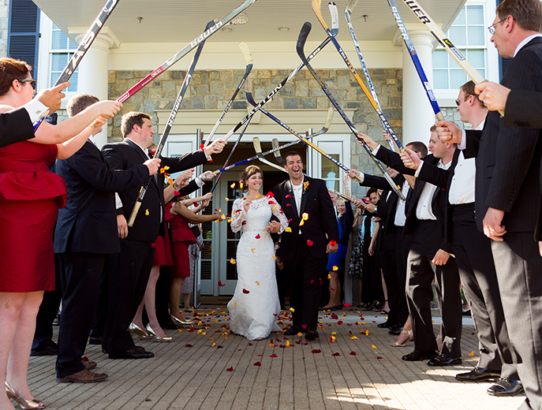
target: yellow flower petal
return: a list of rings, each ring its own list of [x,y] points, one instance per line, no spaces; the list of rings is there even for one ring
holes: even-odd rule
[[[240,185],[240,189],[243,189],[243,184],[241,181]]]
[[[253,254],[255,250],[255,249],[256,248],[252,248],[251,250]]]
[[[236,264],[236,262],[234,258],[231,258],[230,261],[231,264]]]
[[[237,303],[235,300],[234,302],[234,307],[238,306],[237,305]]]
[[[276,260],[276,256],[274,255],[272,255],[273,259]]]
[[[365,335],[368,336],[369,336],[369,330],[367,330],[369,329],[365,330]]]
[[[170,169],[170,167],[166,165],[165,167],[164,165],[164,170],[166,170],[166,171]]]
[[[260,284],[258,281],[254,282],[257,283],[255,284],[259,286]]]
[[[224,220],[226,219],[226,216],[223,214],[222,213],[221,219]]]
[[[302,220],[299,224],[299,226],[303,226],[304,224],[304,220]]]
[[[472,352],[467,355],[470,356],[472,356],[470,357],[474,356],[474,351],[472,351]]]
[[[335,266],[333,266],[333,271],[338,271],[339,269],[339,267]]]
[[[308,213],[303,213],[302,218],[305,222],[307,219],[308,221],[309,217]]]
[[[295,309],[291,307],[289,310],[292,312],[295,312]]]
[[[273,211],[274,210],[278,209],[278,205],[276,205],[273,207]]]
[[[331,274],[328,274],[328,279],[331,279]]]
[[[376,350],[378,348],[374,345],[370,346],[373,347],[371,348]]]
[[[296,335],[300,337],[302,336],[302,332],[300,332]]]
[[[149,215],[149,211],[150,210],[146,209],[145,214],[147,217]]]
[[[286,232],[291,233],[292,231],[293,230],[289,227],[287,227],[284,232]]]
[[[349,339],[352,340],[357,340],[359,339],[355,336],[353,336]]]
[[[229,201],[229,198],[226,197],[225,200],[228,201]]]
[[[230,187],[230,188],[234,189],[236,184],[235,183],[235,182],[231,184]]]
[[[221,207],[218,212],[221,213],[222,213]]]

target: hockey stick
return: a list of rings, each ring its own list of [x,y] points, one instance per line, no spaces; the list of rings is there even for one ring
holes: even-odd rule
[[[368,84],[372,99],[366,94],[369,101],[374,107],[382,122],[384,129],[391,135],[394,140],[398,141],[397,137],[390,125],[383,115],[379,101],[371,78],[363,57],[351,20],[351,15],[358,1],[359,0],[350,0],[345,9],[345,18],[359,59]],[[389,143],[390,149],[394,152],[396,151],[394,143],[390,140]],[[397,146],[401,148],[403,146],[399,145]],[[361,88],[365,91],[365,89]]]
[[[297,52],[300,57],[332,104],[339,113],[345,122],[354,134],[357,139],[362,143],[362,145],[384,176],[393,190],[401,199],[405,200],[405,199],[398,186],[393,181],[387,172],[380,163],[376,160],[367,144],[358,135],[359,133],[343,110],[309,63],[304,53],[304,46],[312,27],[310,22],[306,22],[303,26],[300,32],[297,43]]]
[[[376,94],[372,85],[369,74],[364,64],[360,49],[354,34],[354,42],[357,47],[358,55],[362,61],[362,65],[364,68],[365,74],[372,89],[372,93],[371,94],[365,85],[336,39],[335,37],[331,38],[332,43],[334,44],[345,63],[364,92],[367,98],[373,107],[380,119],[386,132],[391,135],[398,147],[404,151],[402,144],[396,135],[388,121],[384,115],[379,104],[377,103]],[[312,3],[313,10],[328,36],[331,36],[330,30],[324,20],[320,10],[321,0],[313,0]],[[348,23],[351,35],[353,32],[353,28],[348,16],[346,17]],[[393,143],[389,144],[393,146]]]
[[[251,157],[241,161],[218,170],[213,171],[213,173],[217,174],[231,169],[240,165],[242,165],[255,160],[259,158],[257,154],[256,156]],[[265,152],[260,155],[266,156],[275,152],[278,150],[287,148],[300,143],[301,141],[297,140],[286,144],[284,146],[275,148],[271,150]],[[330,116],[328,112],[328,118],[325,125],[318,133],[312,134],[311,138],[325,133],[328,129],[332,119],[332,115]],[[333,108],[330,108],[331,113],[332,112]]]
[[[69,80],[72,75],[75,71],[86,53],[89,49],[108,18],[111,15],[119,0],[108,0],[107,2],[83,38],[79,46],[55,83],[55,87]],[[34,125],[34,131],[35,133],[43,121],[43,116]]]
[[[279,143],[278,139],[274,138],[272,141],[272,148],[277,150],[273,153],[275,157],[275,158],[280,165],[284,166],[285,164],[281,155],[280,150],[281,149]],[[307,136],[308,138],[308,133]]]
[[[454,59],[472,80],[476,84],[485,81],[485,80],[480,74],[447,37],[445,33],[441,29],[422,8],[416,0],[404,0],[403,1],[433,35],[436,39]]]
[[[164,147],[181,105],[183,99],[202,51],[205,44],[205,39],[198,47],[191,63],[188,71],[183,81],[181,89],[178,95],[165,128],[158,142],[155,153],[154,158],[159,158]],[[128,223],[128,227],[132,227],[139,211],[152,177],[150,177],[146,185],[141,187],[139,194],[131,213]],[[213,20],[206,25],[206,30],[209,30],[214,24]]]
[[[271,162],[265,159],[263,155],[260,141],[258,137],[254,137],[253,140],[253,145],[259,161],[279,170],[286,172],[288,172],[286,170],[278,165],[274,164]]]
[[[257,1],[258,0],[247,0],[225,17],[215,22],[214,26],[204,32],[181,50],[135,85],[119,97],[118,97],[116,101],[123,103],[140,90],[172,66],[187,54],[194,48],[214,34],[221,28],[232,20],[244,10]]]
[[[437,101],[432,88],[423,69],[417,53],[402,19],[401,15],[394,0],[387,0],[398,27],[417,72],[421,82],[424,88],[430,103],[438,121],[444,121],[444,118]]]
[[[272,100],[277,93],[281,90],[283,86],[291,80],[306,64],[302,63],[297,68],[293,70],[287,78],[286,78],[269,93],[267,97],[263,100],[246,116],[231,130],[222,138],[227,141],[245,122],[258,112],[263,105]],[[331,41],[328,37],[307,57],[307,61],[309,61],[313,58]],[[332,28],[332,32],[335,36],[338,32],[338,18],[337,20]],[[335,13],[337,13],[335,8]]]
[[[297,133],[290,127],[274,116],[265,110],[266,109],[261,108],[261,112],[267,116],[285,129],[325,157],[331,161],[336,165],[348,173],[350,169],[326,153],[320,148],[309,140],[309,139],[302,135]],[[256,104],[251,95],[252,94],[247,92],[246,94],[248,102],[252,105]],[[361,183],[364,180],[358,176],[356,177]]]
[[[226,115],[233,103],[237,95],[241,89],[253,67],[253,62],[252,57],[248,48],[247,44],[243,42],[239,44],[239,45],[247,63],[246,66],[246,70],[244,75],[238,86],[218,120],[202,146],[202,148],[206,147],[213,137],[216,131]]]

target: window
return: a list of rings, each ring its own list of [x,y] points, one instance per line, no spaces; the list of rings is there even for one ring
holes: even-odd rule
[[[484,78],[486,78],[486,66],[487,56],[485,12],[483,5],[466,5],[461,11],[447,33],[447,36]],[[434,89],[449,89],[457,90],[462,85],[469,80],[467,75],[443,47],[439,45],[433,54],[433,63]]]
[[[50,62],[51,60],[50,73],[50,86],[53,86],[66,66],[69,60],[74,55],[73,51],[77,50],[77,45],[72,42],[60,29],[56,24],[52,23],[51,48],[51,55]],[[71,86],[65,91],[73,92],[77,92],[78,76],[78,67],[71,77],[70,80]]]

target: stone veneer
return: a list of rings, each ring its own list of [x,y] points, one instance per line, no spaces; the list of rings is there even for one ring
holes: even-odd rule
[[[0,57],[7,57],[7,45],[9,22],[9,4],[10,6],[9,0],[0,0]]]

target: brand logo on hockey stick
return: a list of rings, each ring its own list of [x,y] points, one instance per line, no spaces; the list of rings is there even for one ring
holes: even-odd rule
[[[425,87],[428,95],[431,100],[432,101],[436,101],[436,99],[433,92],[432,88],[429,82],[425,82]]]
[[[429,17],[421,10],[416,2],[412,1],[406,1],[407,6],[415,13],[424,24],[431,23],[431,21]]]
[[[408,40],[409,38],[408,32],[406,28],[405,28],[401,17],[396,7],[392,7],[392,13],[397,22],[398,28],[404,40]]]
[[[195,40],[191,42],[191,46],[194,47],[203,41],[215,32],[222,27],[223,23],[220,21],[214,26],[208,30],[206,31],[196,39]]]
[[[444,39],[443,41],[449,48],[453,53],[459,60],[464,61],[465,59],[465,58],[461,52],[453,45],[449,39]]]

